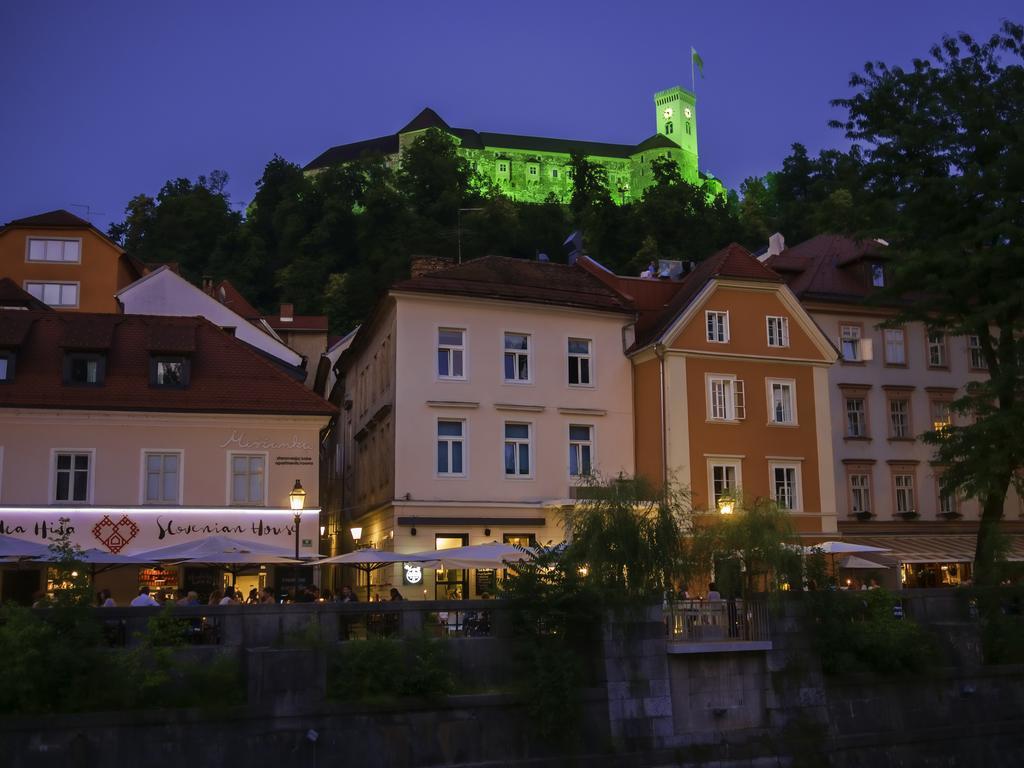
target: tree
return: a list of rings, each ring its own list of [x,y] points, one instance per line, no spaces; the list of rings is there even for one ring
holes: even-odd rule
[[[155,199],[142,195],[135,196],[127,206],[125,220],[109,227],[108,234],[130,253],[145,262],[160,263],[176,262],[185,276],[196,282],[202,277],[209,261],[216,258],[222,263],[230,264],[235,254],[233,250],[241,242],[237,237],[242,224],[242,215],[234,210],[225,189],[228,179],[226,172],[214,170],[209,176],[200,175],[194,183],[185,177],[166,182]]]
[[[977,337],[988,371],[988,379],[970,386],[952,406],[965,422],[925,434],[925,441],[936,446],[936,460],[946,467],[941,480],[945,492],[959,491],[980,500],[982,507],[975,556],[975,580],[981,584],[995,583],[999,523],[1010,484],[1022,490],[1019,472],[1024,464],[1024,410],[1022,368],[1024,361],[1024,218],[1024,144],[1021,140],[1024,106],[1024,26],[1007,22],[985,42],[964,34],[945,38],[931,49],[929,58],[915,59],[909,69],[872,62],[850,80],[855,95],[833,102],[848,111],[847,119],[834,123],[864,149],[866,187],[899,213],[879,233],[894,244],[893,277],[888,296],[905,301],[896,322],[920,321],[936,332]]]

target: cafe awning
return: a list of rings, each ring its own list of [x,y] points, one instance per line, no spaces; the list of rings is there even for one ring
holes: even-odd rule
[[[845,540],[890,550],[884,554],[884,558],[910,564],[921,563],[970,563],[974,560],[976,537],[972,534],[946,534],[934,535],[847,536]],[[1024,561],[1024,536],[1012,535],[1007,536],[1009,547],[1006,558],[1011,561]]]

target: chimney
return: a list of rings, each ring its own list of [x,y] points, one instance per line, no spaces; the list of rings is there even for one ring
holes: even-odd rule
[[[210,296],[213,296],[213,278],[209,276],[202,276],[202,288],[203,292]]]
[[[294,308],[293,304],[288,303],[280,305],[280,318],[281,322],[292,322],[294,318]]]
[[[424,275],[446,269],[452,266],[452,259],[449,257],[445,257],[425,255],[414,255],[410,257],[410,276],[415,279]]]
[[[768,246],[766,257],[771,257],[779,254],[785,250],[785,238],[781,233],[777,232],[769,237]]]

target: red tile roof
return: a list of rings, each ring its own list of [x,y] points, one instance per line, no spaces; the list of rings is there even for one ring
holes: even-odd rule
[[[228,280],[224,280],[215,286],[213,296],[224,305],[248,321],[258,321],[262,316],[260,312],[248,302],[248,301]]]
[[[49,228],[72,228],[76,229],[87,228],[94,228],[90,222],[62,209],[51,211],[19,219],[8,222],[4,227]]]
[[[0,387],[0,407],[177,412],[254,413],[329,416],[337,410],[248,346],[230,336],[205,319],[138,315],[67,314],[51,312],[11,310],[0,312],[0,346],[16,348],[17,363],[14,381]],[[98,387],[70,386],[62,384],[63,345],[70,336],[80,343],[104,342],[104,329],[109,330],[105,382]],[[183,352],[191,335],[193,346],[189,386],[180,390],[150,387],[150,358],[154,344],[180,347],[170,351]],[[71,330],[79,325],[87,331]]]
[[[861,301],[877,291],[872,286],[867,271],[858,264],[862,261],[871,259],[888,260],[883,243],[873,240],[857,240],[840,235],[822,234],[787,249],[767,260],[768,266],[784,274],[788,285],[798,297],[843,301]]]
[[[658,339],[710,281],[718,278],[762,281],[781,283],[783,278],[762,263],[740,244],[732,243],[699,263],[695,268],[680,281],[678,292],[662,311],[641,313],[637,326],[637,339],[634,349],[647,345]]]
[[[545,262],[496,256],[486,256],[450,268],[429,273],[397,283],[392,287],[394,291],[453,295],[574,307],[597,310],[629,313],[633,312],[627,300],[581,267]]]
[[[47,305],[24,290],[9,278],[3,276],[0,280],[0,307],[9,308],[18,307],[43,311],[50,309]]]

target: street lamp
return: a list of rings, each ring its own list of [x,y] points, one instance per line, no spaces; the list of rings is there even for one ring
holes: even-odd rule
[[[355,544],[358,546],[361,537],[362,531],[362,526],[353,526],[349,529]]]
[[[733,514],[735,506],[734,500],[729,495],[721,495],[717,502],[718,512],[723,515],[729,515]]]
[[[295,560],[299,561],[300,535],[300,526],[303,508],[305,502],[306,492],[303,488],[299,479],[296,479],[295,484],[292,490],[289,494],[289,499],[290,505],[293,515],[295,534]],[[298,598],[298,562],[294,569],[293,587],[295,591],[295,597]]]

